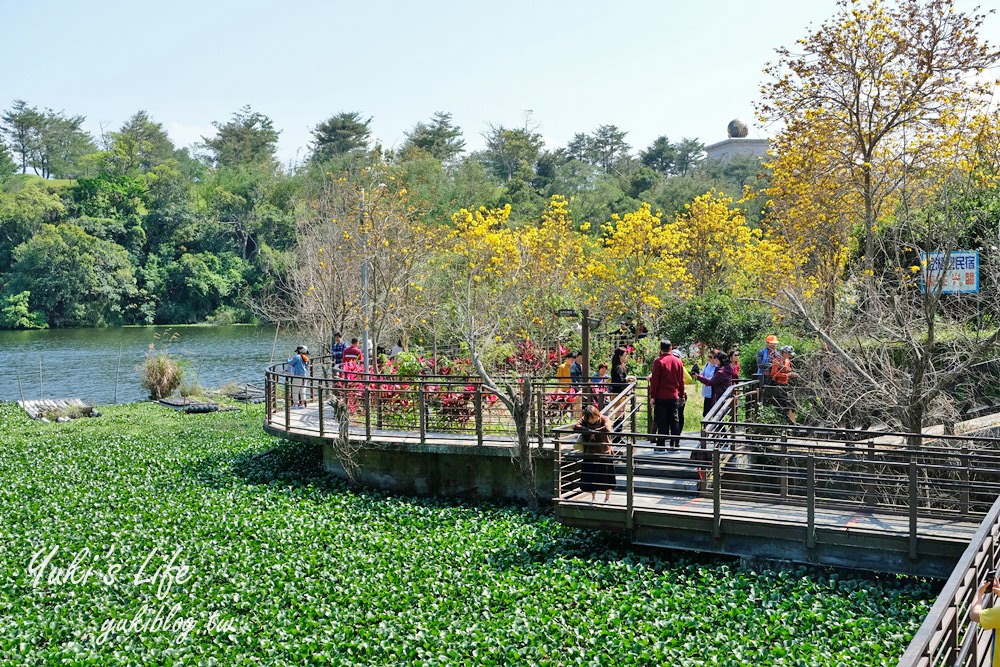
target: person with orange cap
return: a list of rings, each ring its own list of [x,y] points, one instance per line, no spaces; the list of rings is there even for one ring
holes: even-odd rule
[[[777,351],[779,340],[777,336],[772,334],[767,336],[765,340],[765,347],[758,351],[756,357],[756,366],[755,377],[760,381],[762,388],[771,384],[771,373],[772,365],[775,359],[779,358]]]

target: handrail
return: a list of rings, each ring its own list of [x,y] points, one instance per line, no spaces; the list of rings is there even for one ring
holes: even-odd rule
[[[938,596],[936,601],[898,663],[898,667],[984,667],[990,663],[989,634],[980,632],[969,615],[977,586],[984,580],[986,572],[996,570],[998,562],[998,535],[1000,531],[1000,496],[998,496]]]
[[[424,443],[430,435],[473,437],[478,445],[488,438],[508,440],[516,435],[516,426],[497,395],[486,388],[478,376],[433,375],[401,376],[386,373],[346,371],[330,364],[330,357],[313,358],[308,377],[296,376],[289,371],[287,362],[274,363],[265,368],[265,422],[270,429],[325,435],[337,432],[333,410],[326,408],[331,401],[340,401],[346,405],[351,429],[370,439],[374,431],[396,431]],[[579,388],[553,379],[534,379],[529,432],[541,447],[553,426],[574,421],[587,394]],[[310,409],[307,415],[292,405],[292,399],[301,388]],[[520,378],[500,378],[515,383]]]

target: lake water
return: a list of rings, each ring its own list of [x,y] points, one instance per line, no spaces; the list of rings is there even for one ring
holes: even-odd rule
[[[196,380],[203,387],[220,387],[231,382],[263,386],[264,369],[272,359],[276,361],[288,360],[299,342],[293,334],[282,331],[276,339],[274,327],[242,326],[183,326],[179,327],[137,327],[27,331],[0,331],[0,400],[11,401],[19,399],[18,377],[25,399],[76,397],[95,404],[112,404],[116,398],[116,373],[118,403],[146,400],[148,396],[141,386],[138,368],[154,344],[157,351],[164,350],[185,364],[185,380]],[[176,335],[171,343],[165,339]]]

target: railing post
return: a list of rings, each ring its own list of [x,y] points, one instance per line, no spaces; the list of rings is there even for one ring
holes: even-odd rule
[[[807,529],[806,540],[807,548],[811,549],[815,547],[816,542],[815,523],[815,461],[813,452],[807,453],[807,473],[806,482],[807,504]]]
[[[374,397],[376,413],[376,426],[379,430],[384,428],[383,411],[383,403],[384,393],[379,386],[378,382],[374,383],[375,393],[375,397]]]
[[[474,399],[475,426],[477,445],[483,446],[484,435],[483,434],[483,406],[482,387],[481,383],[475,384]]]
[[[787,454],[788,456],[787,433],[783,430],[780,437],[781,444],[780,449],[782,456],[782,461],[780,487],[780,495],[783,501],[788,498],[788,482],[789,468]]]
[[[290,430],[291,406],[291,389],[289,377],[286,375],[284,379],[284,419],[286,432]]]
[[[561,439],[557,436],[554,440],[555,456],[555,486],[554,501],[557,502],[561,500],[563,488],[562,478],[563,474],[563,465],[561,445]]]
[[[626,529],[631,538],[634,525],[634,439],[627,443],[626,448]]]
[[[426,396],[423,382],[417,384],[418,394],[419,431],[421,445],[426,444],[427,428],[426,401]]]
[[[917,559],[917,511],[918,499],[917,476],[917,463],[915,454],[911,454],[908,468],[909,490],[909,559]]]
[[[537,438],[539,449],[543,446],[545,427],[544,388],[539,386],[536,390],[536,397],[538,417],[538,427]]]
[[[321,384],[317,389],[319,416],[318,415],[319,423],[319,433],[320,437],[325,437],[325,417],[324,394],[324,388]]]
[[[630,412],[631,416],[630,421],[630,427],[633,434],[637,432],[637,402],[636,393],[638,389],[638,381],[636,381],[630,396]],[[647,432],[649,422],[647,416]]]
[[[721,455],[718,446],[712,448],[713,482],[713,522],[712,531],[713,537],[717,539],[721,537]]]
[[[272,405],[273,387],[273,377],[269,372],[265,372],[265,402],[266,422],[270,424],[274,409]]]
[[[371,440],[371,406],[370,383],[366,378],[363,390],[364,402],[366,439]]]
[[[960,506],[959,510],[961,515],[967,516],[969,512],[969,507],[970,495],[969,491],[970,477],[970,451],[968,445],[963,441],[960,458],[961,462],[960,479],[961,479],[960,502]]]

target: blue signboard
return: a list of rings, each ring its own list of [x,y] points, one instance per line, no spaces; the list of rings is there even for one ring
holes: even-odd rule
[[[923,278],[920,289],[925,292],[928,284],[935,290],[944,273],[941,288],[941,294],[970,293],[979,292],[979,251],[953,251],[947,254],[948,265],[945,266],[945,253],[939,252],[920,253],[923,264]]]

